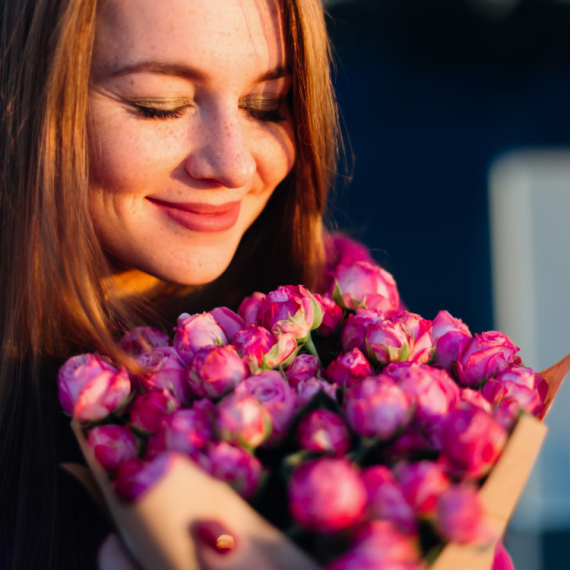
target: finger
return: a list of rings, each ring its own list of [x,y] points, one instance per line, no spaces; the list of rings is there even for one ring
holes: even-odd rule
[[[127,553],[122,544],[122,543],[116,534],[110,534],[105,540],[99,550],[98,558],[99,570],[137,570],[137,567]]]

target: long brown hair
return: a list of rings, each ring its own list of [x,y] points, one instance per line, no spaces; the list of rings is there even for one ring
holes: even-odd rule
[[[0,24],[0,306],[0,560],[13,568],[57,567],[58,555],[54,547],[57,488],[56,442],[52,427],[54,414],[43,394],[55,392],[55,377],[44,381],[47,358],[59,360],[81,350],[98,350],[121,360],[116,341],[118,323],[132,323],[132,306],[115,300],[102,286],[102,277],[109,272],[108,262],[95,237],[88,209],[87,109],[90,66],[98,0],[10,0],[1,3]],[[329,72],[329,48],[320,0],[282,0],[293,74],[291,102],[297,137],[297,157],[293,170],[273,195],[264,212],[245,235],[233,261],[225,274],[188,302],[236,304],[240,297],[255,290],[267,290],[284,283],[304,283],[315,288],[319,286],[323,256],[322,214],[336,161],[337,117]],[[169,287],[178,299],[182,291]]]

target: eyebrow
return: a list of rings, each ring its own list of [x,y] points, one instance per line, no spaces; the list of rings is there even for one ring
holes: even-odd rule
[[[124,66],[110,72],[108,77],[119,77],[134,73],[146,72],[172,76],[179,77],[190,80],[199,81],[205,81],[209,79],[209,75],[205,72],[191,66],[180,64],[149,60],[130,65]],[[259,83],[267,81],[274,80],[291,75],[291,70],[285,66],[278,66],[257,77],[254,83]]]

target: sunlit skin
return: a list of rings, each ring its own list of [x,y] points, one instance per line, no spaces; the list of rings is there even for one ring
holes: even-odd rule
[[[101,3],[97,19],[89,109],[90,210],[100,242],[111,258],[125,267],[130,282],[151,283],[149,275],[174,284],[199,285],[212,281],[227,268],[245,231],[259,215],[278,184],[286,177],[294,164],[295,148],[292,120],[286,100],[291,85],[280,14],[275,0],[109,0]],[[207,207],[222,206],[212,219],[204,212],[180,218],[176,205],[189,203]]]

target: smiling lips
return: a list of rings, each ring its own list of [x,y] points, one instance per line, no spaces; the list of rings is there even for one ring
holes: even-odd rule
[[[146,198],[156,206],[167,216],[176,223],[189,230],[199,232],[220,232],[228,230],[236,224],[240,211],[241,201],[229,202],[218,206],[200,203],[174,203],[152,198]]]

